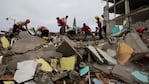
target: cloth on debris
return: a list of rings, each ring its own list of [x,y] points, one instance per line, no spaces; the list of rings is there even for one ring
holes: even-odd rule
[[[132,71],[132,75],[139,80],[146,83],[149,83],[149,77],[147,75],[143,74],[142,73],[138,71],[134,71],[133,73]]]
[[[70,56],[72,57],[62,57],[60,60],[61,68],[64,72],[64,70],[69,70],[67,71],[71,70],[74,70],[75,63],[76,59],[75,56]]]
[[[10,45],[10,44],[8,40],[4,35],[2,38],[1,36],[1,40],[2,46],[3,48],[8,49],[8,48]]]
[[[40,68],[42,71],[51,72],[52,71],[52,67],[50,66],[48,62],[47,62],[42,58],[35,60],[42,65],[41,66]]]
[[[14,81],[3,81],[4,84],[15,84]]]
[[[118,51],[119,61],[120,64],[124,64],[128,61],[131,56],[133,52],[133,50],[130,46],[123,42],[122,41],[119,45]]]
[[[80,72],[80,76],[82,76],[89,72],[89,66],[86,66],[79,71]]]
[[[118,32],[119,30],[119,26],[114,26],[112,29],[111,33],[114,34]]]
[[[19,62],[17,65],[17,70],[14,75],[14,79],[17,83],[21,83],[26,81],[32,79],[35,73],[36,69],[38,63],[34,60],[26,60],[28,61]]]

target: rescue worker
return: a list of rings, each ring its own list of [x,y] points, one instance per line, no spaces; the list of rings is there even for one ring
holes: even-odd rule
[[[99,30],[99,38],[100,40],[103,39],[102,32],[102,24],[99,17],[97,16],[95,16],[95,18],[97,22],[96,21],[97,25],[97,26]]]
[[[60,34],[64,35],[66,32],[66,27],[68,30],[69,26],[67,24],[67,20],[68,16],[64,17],[66,18],[61,18],[57,17],[56,19],[57,19],[58,26],[62,27],[60,29]]]
[[[10,39],[16,36],[17,35],[19,35],[20,31],[26,31],[27,30],[28,32],[28,27],[26,26],[30,23],[30,19],[26,19],[25,21],[20,21],[14,24],[12,30],[12,32],[10,36]],[[25,28],[24,29],[24,27],[25,27]]]
[[[103,23],[102,21],[103,24],[102,27],[105,37],[106,38],[107,38],[106,25],[107,22],[106,21],[104,17],[104,15],[101,15]]]
[[[49,30],[45,27],[47,26],[41,26],[37,29],[36,33],[37,35],[47,41],[49,41]]]
[[[94,38],[95,38],[91,32],[91,30],[89,26],[87,25],[85,24],[87,23],[83,23],[83,27],[80,29],[85,33],[84,40],[86,40],[86,38],[89,34],[90,35]]]

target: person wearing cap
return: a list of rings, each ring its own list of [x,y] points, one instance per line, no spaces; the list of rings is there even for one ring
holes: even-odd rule
[[[97,26],[99,30],[99,39],[103,39],[102,32],[102,24],[99,17],[97,16],[95,16],[95,18],[97,22],[96,21],[97,25]]]
[[[49,39],[49,31],[46,26],[41,26],[36,30],[36,34],[40,37],[43,38],[43,39],[48,41]]]
[[[30,22],[30,21],[31,20],[27,19],[24,21],[20,21],[14,24],[13,26],[12,33],[18,33],[18,35],[20,31],[26,31],[28,29],[27,24],[31,23]],[[25,26],[25,29],[22,27]]]
[[[20,31],[26,31],[27,30],[28,31],[27,23],[28,25],[30,22],[30,20],[28,19],[24,20],[26,21],[21,21],[17,22],[13,25],[12,32],[9,37],[11,39],[16,36],[19,35]],[[25,28],[22,27],[26,26],[25,27]]]

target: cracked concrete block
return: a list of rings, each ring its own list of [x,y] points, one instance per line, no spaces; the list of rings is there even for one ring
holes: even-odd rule
[[[62,44],[58,47],[56,51],[60,52],[64,55],[62,56],[71,56],[77,54],[82,60],[82,55],[78,52],[76,48],[77,46],[78,45],[67,37],[65,36],[60,37],[64,40]]]
[[[12,47],[12,51],[16,53],[24,53],[37,47],[46,43],[46,41],[38,37],[34,36],[30,36],[30,37],[20,39],[16,41]]]
[[[125,38],[125,42],[131,47],[135,50],[134,51],[135,57],[134,55],[133,60],[136,60],[141,58],[146,55],[143,55],[149,53],[149,49],[147,47],[141,39],[136,33],[130,33],[128,34],[127,34]]]
[[[133,79],[132,78],[130,73],[126,71],[128,70],[126,70],[127,68],[126,67],[119,65],[115,65],[111,73],[112,73],[112,75],[122,80],[131,84],[132,84]]]
[[[93,67],[107,74],[110,74],[111,71],[104,65],[100,65],[96,63],[95,64],[94,62]]]
[[[63,72],[63,73],[55,75],[51,78],[54,82],[55,81],[63,78],[67,76],[68,76],[68,72]]]

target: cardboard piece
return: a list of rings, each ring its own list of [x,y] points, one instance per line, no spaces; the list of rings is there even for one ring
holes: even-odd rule
[[[42,71],[51,72],[52,71],[52,67],[47,63],[49,62],[47,62],[42,58],[40,58],[36,60],[37,62],[41,64],[40,70],[41,69]]]
[[[67,71],[71,70],[74,70],[75,64],[76,59],[75,56],[70,56],[72,57],[62,57],[60,60],[61,68],[64,72],[64,70],[69,70]]]
[[[119,60],[118,60],[120,64],[124,64],[128,61],[131,56],[133,52],[133,50],[130,46],[123,42],[122,41],[119,45],[118,52],[118,56]]]

